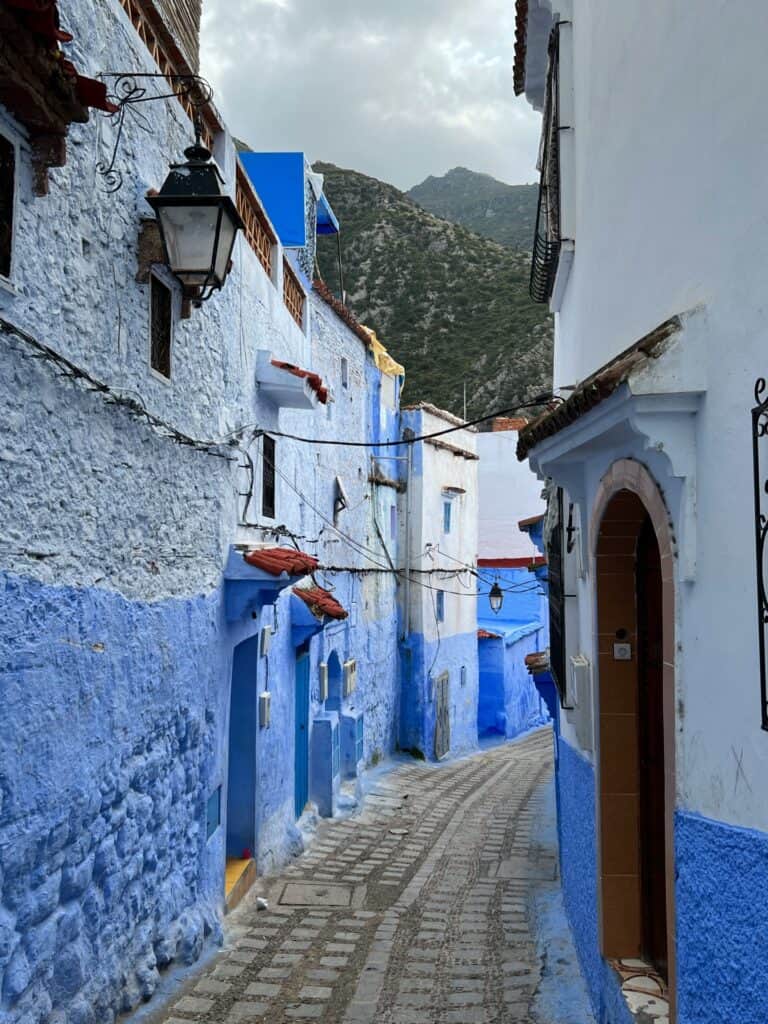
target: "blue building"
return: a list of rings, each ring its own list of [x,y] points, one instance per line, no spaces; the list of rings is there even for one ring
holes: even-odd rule
[[[546,722],[548,714],[526,666],[526,657],[548,649],[548,618],[545,593],[537,574],[545,570],[544,561],[529,531],[542,523],[544,509],[540,484],[527,465],[518,464],[515,453],[518,432],[526,420],[498,418],[489,423],[490,429],[477,435],[479,462],[479,501],[477,606],[479,682],[477,729],[479,737],[512,737]],[[490,595],[493,588],[496,597],[492,605]]]
[[[353,786],[364,765],[392,751],[397,743],[399,687],[397,584],[398,483],[382,477],[368,449],[325,446],[323,440],[381,441],[396,436],[400,379],[376,342],[311,276],[316,233],[335,226],[321,183],[302,160],[292,199],[304,212],[304,233],[283,239],[212,103],[202,106],[203,133],[243,221],[224,288],[196,306],[166,264],[147,194],[157,190],[194,136],[189,99],[161,98],[142,104],[144,121],[127,116],[119,142],[113,121],[89,122],[81,93],[109,107],[96,81],[51,77],[51,41],[16,3],[2,16],[38,62],[0,110],[4,189],[0,298],[2,441],[0,616],[0,1018],[37,1024],[59,1014],[69,1021],[109,1022],[152,996],[164,970],[196,959],[221,933],[221,914],[257,874],[274,868],[302,846],[296,822],[309,801],[331,814],[344,778]],[[197,66],[198,5],[64,1],[50,6],[91,68],[187,74]],[[36,75],[48,74],[77,123],[52,123],[60,143],[55,151],[40,138],[42,113],[30,113]],[[146,81],[161,94],[168,92],[162,77]]]

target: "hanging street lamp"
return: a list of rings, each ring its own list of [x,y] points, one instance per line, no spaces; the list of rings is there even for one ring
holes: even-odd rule
[[[497,615],[501,610],[503,604],[504,596],[497,579],[492,586],[489,593],[489,601],[491,609]]]
[[[195,144],[185,150],[186,163],[173,165],[159,193],[147,198],[156,213],[166,260],[170,269],[183,284],[186,294],[198,303],[209,299],[214,291],[222,287],[230,269],[231,256],[237,231],[244,226],[232,199],[222,191],[223,180],[209,150],[201,141],[201,124],[197,119]]]

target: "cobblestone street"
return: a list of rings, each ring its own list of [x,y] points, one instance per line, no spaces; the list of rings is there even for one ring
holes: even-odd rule
[[[515,743],[508,743],[444,767],[409,761],[373,777],[362,812],[347,820],[322,822],[310,851],[277,877],[260,880],[242,905],[227,919],[225,947],[177,994],[165,1014],[154,1019],[169,1024],[188,1022],[322,1021],[343,1024],[497,1024],[586,1024],[591,1018],[582,998],[575,957],[559,911],[556,935],[542,935],[537,923],[541,907],[559,903],[556,851],[545,821],[551,817],[552,736],[546,729]],[[270,909],[257,911],[256,894],[266,895]]]

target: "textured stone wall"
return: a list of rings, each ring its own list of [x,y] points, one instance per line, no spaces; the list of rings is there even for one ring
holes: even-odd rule
[[[122,190],[108,197],[94,167],[111,153],[115,125],[99,115],[70,131],[68,165],[52,172],[49,196],[33,197],[30,152],[22,147],[17,249],[11,290],[0,288],[0,317],[111,388],[110,396],[87,388],[0,324],[0,772],[0,1019],[26,1024],[102,1024],[150,997],[163,970],[199,957],[205,942],[217,939],[223,896],[230,685],[234,647],[277,616],[278,630],[271,655],[254,666],[254,683],[273,692],[273,725],[257,735],[257,863],[262,870],[276,866],[299,847],[293,809],[295,716],[288,594],[247,621],[227,624],[223,610],[222,571],[232,543],[288,540],[264,529],[284,526],[329,569],[318,574],[357,614],[334,639],[341,655],[361,661],[359,699],[366,706],[366,759],[394,748],[397,683],[393,575],[350,575],[349,570],[387,566],[375,534],[367,449],[319,449],[279,438],[278,519],[265,522],[258,506],[261,467],[257,445],[246,434],[242,446],[255,458],[254,499],[245,516],[244,493],[251,482],[245,459],[235,446],[217,450],[225,459],[180,445],[141,414],[142,407],[173,429],[200,440],[223,439],[243,424],[316,436],[364,439],[374,416],[366,380],[377,374],[362,343],[315,298],[306,333],[298,330],[281,297],[242,238],[236,244],[233,270],[222,293],[175,325],[170,383],[149,370],[148,285],[136,281],[138,241],[147,188],[158,188],[191,136],[191,126],[175,101],[146,104],[149,133],[129,117],[116,166],[125,174]],[[73,57],[86,74],[106,68],[155,70],[118,3],[71,0],[61,7],[76,41]],[[337,402],[302,412],[278,410],[254,385],[257,350],[321,372],[336,392]],[[338,523],[356,542],[349,545],[332,528],[335,475],[343,477],[352,508]],[[205,805],[222,786],[222,823],[207,838]],[[350,359],[350,390],[340,395],[340,354]],[[312,643],[313,686],[325,641],[320,635]]]

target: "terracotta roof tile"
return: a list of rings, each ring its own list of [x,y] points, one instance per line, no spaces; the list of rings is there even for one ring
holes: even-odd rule
[[[525,663],[529,673],[533,675],[548,671],[550,667],[549,651],[531,653],[525,657]]]
[[[477,633],[478,639],[500,639],[502,634],[495,633],[487,630],[483,628],[478,628]]]
[[[613,394],[634,372],[662,354],[669,339],[682,329],[680,316],[674,316],[661,324],[589,377],[575,389],[566,401],[556,405],[535,419],[519,433],[516,457],[521,461],[525,460],[530,450],[543,440],[554,435],[572,423]]]
[[[343,303],[336,298],[324,282],[315,279],[313,283],[313,290],[336,314],[368,348],[371,348],[371,339],[370,335],[353,314]]]
[[[329,591],[319,587],[293,587],[293,593],[306,603],[314,615],[318,618],[325,616],[332,619],[341,620],[348,618],[348,613],[332,595]]]
[[[256,549],[244,553],[243,558],[249,565],[263,570],[277,577],[286,572],[289,576],[304,576],[318,568],[318,560],[312,556],[292,548],[277,547]]]
[[[328,398],[328,389],[323,383],[322,378],[317,374],[311,371],[305,370],[293,364],[280,360],[272,359],[271,364],[277,368],[286,371],[299,378],[306,379],[312,389],[317,395],[319,402],[326,405]]]

